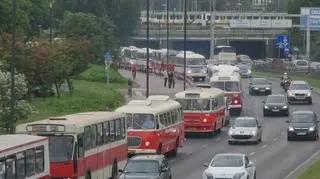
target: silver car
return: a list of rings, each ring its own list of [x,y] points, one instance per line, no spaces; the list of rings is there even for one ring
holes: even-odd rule
[[[257,144],[261,141],[263,129],[258,120],[254,117],[239,117],[232,121],[232,122],[229,129],[229,139],[228,141],[230,145],[234,144],[236,142],[252,142],[256,144]]]
[[[312,88],[310,88],[307,82],[303,81],[292,81],[289,88],[287,92],[287,100],[289,103],[289,104],[293,103],[302,102],[307,102],[308,104],[312,104],[312,94],[311,92]]]

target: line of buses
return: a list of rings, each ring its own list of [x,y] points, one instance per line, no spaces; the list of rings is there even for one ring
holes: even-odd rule
[[[221,70],[228,67],[221,65],[213,69],[211,78],[213,87],[194,87],[178,93],[172,98],[162,95],[151,96],[144,100],[133,100],[112,112],[89,112],[72,114],[58,117],[54,117],[34,122],[23,124],[16,126],[16,135],[0,135],[0,179],[44,178],[81,178],[88,179],[117,178],[119,168],[124,168],[128,156],[142,154],[166,154],[177,155],[178,149],[184,145],[184,138],[186,133],[206,133],[210,135],[219,133],[222,127],[229,123],[229,111],[233,109],[242,110],[242,104],[240,78],[236,74],[236,70]]]

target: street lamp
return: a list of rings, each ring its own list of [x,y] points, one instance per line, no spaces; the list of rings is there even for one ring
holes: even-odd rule
[[[50,8],[50,44],[52,44],[53,37],[51,36],[53,35],[52,32],[52,24],[53,24],[52,20],[53,22],[52,17],[53,2],[55,0],[50,0],[49,6]]]
[[[186,34],[187,28],[187,0],[184,0],[184,73],[183,77],[184,81],[184,90],[186,90],[186,49],[187,51],[186,47],[187,43],[186,45],[187,41],[186,43],[187,37],[187,32]]]
[[[215,40],[215,35],[214,37],[215,33],[215,8],[216,0],[212,0],[211,3],[211,33],[210,48],[210,59],[213,59],[214,57]]]
[[[10,118],[8,123],[7,124],[7,131],[9,130],[10,133],[14,133],[15,117],[15,108],[16,104],[15,93],[15,65],[16,41],[16,0],[12,0],[12,35],[11,58],[10,63],[11,81],[11,92],[10,111]]]
[[[166,34],[167,32],[166,36],[166,40],[167,52],[166,56],[167,54],[167,59],[166,63],[168,68],[169,60],[169,0],[167,0],[166,3],[166,14],[167,12],[166,17],[166,32],[167,30]]]
[[[150,37],[149,31],[150,11],[150,0],[146,0],[147,2],[147,32],[146,36],[147,42],[146,41],[147,45],[147,59],[146,64],[147,62],[146,67],[146,98],[150,97],[149,96],[149,35]]]

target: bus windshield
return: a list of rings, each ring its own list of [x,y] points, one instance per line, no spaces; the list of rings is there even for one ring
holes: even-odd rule
[[[65,135],[61,136],[45,136],[49,138],[49,146],[50,162],[66,162],[71,160],[72,158],[74,142],[74,137],[69,135]]]
[[[187,65],[206,65],[205,59],[188,59],[187,61]]]
[[[234,48],[230,46],[217,46],[214,50],[214,55],[217,55],[221,52],[234,52],[235,53],[236,52],[235,48]]]
[[[156,125],[156,122],[153,114],[127,114],[127,127],[128,129],[143,130],[155,129]]]
[[[183,110],[190,111],[210,111],[211,108],[210,103],[210,99],[176,99],[176,101],[180,103],[183,109]]]
[[[219,81],[217,82],[213,82],[213,86],[216,88],[218,88],[227,92],[238,92],[240,91],[240,87],[239,82],[235,81]]]

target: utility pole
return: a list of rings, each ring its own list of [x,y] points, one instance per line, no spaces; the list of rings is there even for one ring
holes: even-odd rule
[[[186,50],[187,41],[186,43],[187,39],[187,0],[184,0],[184,73],[183,77],[184,81],[184,90],[186,90],[186,51],[187,49]]]
[[[214,57],[215,39],[215,34],[214,36],[215,32],[215,6],[216,2],[215,0],[211,0],[211,33],[210,48],[210,59],[213,59]]]
[[[149,23],[150,11],[149,13],[150,9],[150,0],[146,0],[147,2],[147,32],[146,36],[147,42],[147,59],[146,64],[147,62],[146,67],[146,98],[150,97],[149,96],[149,35],[150,37],[149,30]]]
[[[52,28],[53,22],[53,16],[52,18],[53,14],[53,9],[52,11],[53,7],[53,0],[50,0],[50,44],[52,44],[53,36]]]
[[[166,0],[166,13],[167,11],[166,18],[166,32],[167,30],[166,39],[167,52],[166,54],[167,58],[166,63],[168,68],[169,60],[169,0]]]
[[[14,133],[15,127],[15,109],[16,105],[15,90],[15,66],[16,46],[15,48],[16,42],[16,0],[12,0],[12,35],[11,54],[10,66],[11,78],[11,91],[10,110],[10,118],[7,120],[9,120],[7,124],[7,131],[11,132],[9,133]]]
[[[311,32],[310,25],[310,15],[308,15],[307,20],[307,24],[306,39],[306,56],[309,61],[310,59],[310,37],[311,36],[310,32],[311,34],[310,30]]]

